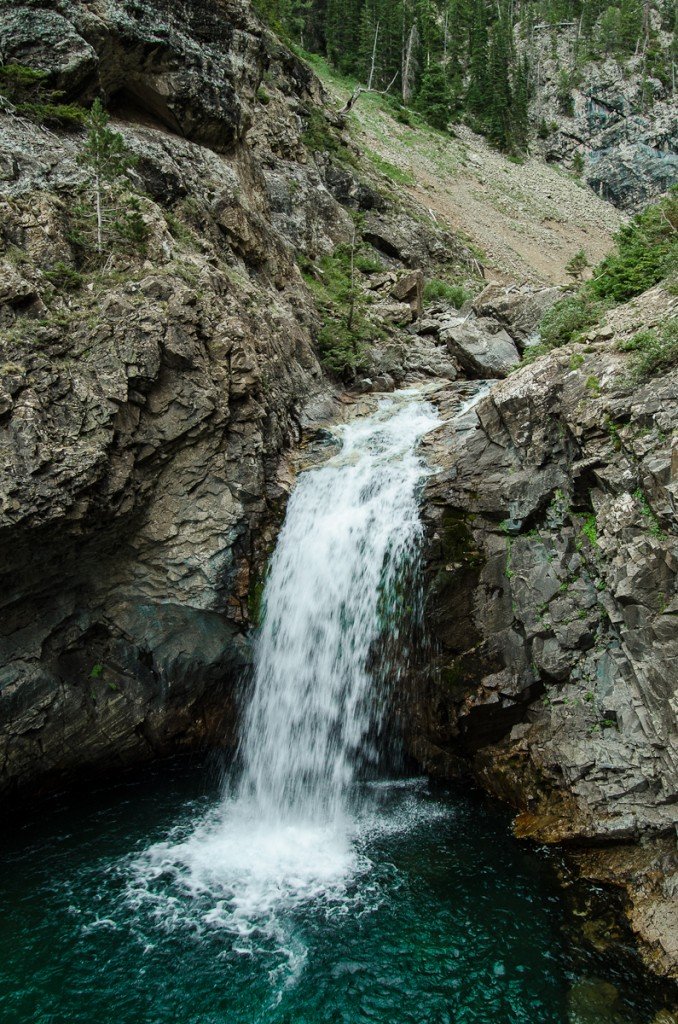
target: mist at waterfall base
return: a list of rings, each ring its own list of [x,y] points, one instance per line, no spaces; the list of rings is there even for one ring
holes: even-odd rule
[[[375,414],[342,427],[340,452],[323,465],[299,476],[268,574],[251,694],[243,719],[238,773],[219,789],[200,772],[177,768],[62,809],[19,832],[4,848],[0,880],[0,1017],[4,1023],[226,1024],[360,1024],[531,1024],[535,1021],[627,1024],[650,1020],[652,1008],[623,977],[594,982],[581,980],[586,958],[566,947],[561,899],[547,860],[513,841],[505,814],[462,792],[433,794],[424,780],[374,778],[388,686],[409,658],[406,608],[421,535],[417,496],[426,470],[416,452],[417,441],[438,423],[430,405],[405,393],[382,402]]]

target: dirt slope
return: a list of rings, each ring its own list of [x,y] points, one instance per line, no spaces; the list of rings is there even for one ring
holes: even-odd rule
[[[481,252],[490,278],[507,281],[529,281],[560,284],[569,280],[564,267],[575,252],[584,249],[592,265],[601,259],[611,247],[612,234],[624,223],[625,216],[572,176],[533,157],[520,164],[491,149],[482,138],[463,126],[456,126],[454,137],[448,137],[427,127],[418,117],[413,117],[411,126],[402,123],[391,113],[387,101],[379,95],[363,93],[347,118],[352,141],[399,190],[405,191],[430,210],[433,216],[469,239]],[[338,108],[348,100],[351,85],[330,73],[324,63],[314,59],[314,66]]]

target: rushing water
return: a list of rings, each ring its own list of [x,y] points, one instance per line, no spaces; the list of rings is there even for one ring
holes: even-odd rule
[[[562,904],[548,864],[512,840],[503,814],[464,794],[432,795],[423,780],[374,780],[387,685],[408,658],[402,606],[410,602],[420,531],[417,496],[425,470],[416,453],[417,441],[438,422],[433,408],[405,394],[383,402],[375,414],[341,428],[341,450],[326,464],[301,475],[290,501],[265,588],[265,615],[257,645],[255,674],[242,728],[237,772],[217,793],[200,774],[175,770],[161,781],[93,795],[90,801],[28,826],[7,842],[0,871],[0,1020],[5,1024],[360,1024],[529,1024],[568,1021],[584,1024],[646,1024],[653,1006],[622,978],[589,978],[593,969],[564,939]]]
[[[419,438],[439,423],[432,406],[403,398],[384,401],[375,415],[351,422],[342,429],[342,452],[322,467],[303,474],[292,494],[265,588],[265,616],[257,648],[254,691],[242,729],[243,776],[237,806],[244,803],[251,814],[267,824],[296,822],[333,823],[346,811],[357,765],[367,753],[366,739],[378,721],[382,705],[379,687],[385,645],[379,636],[386,628],[392,641],[399,628],[399,582],[415,555],[421,531],[416,492],[425,470],[414,448]],[[375,664],[370,665],[372,649],[379,643]]]

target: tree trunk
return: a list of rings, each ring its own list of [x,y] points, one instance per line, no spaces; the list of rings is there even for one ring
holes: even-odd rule
[[[350,296],[349,311],[347,323],[348,331],[352,330],[353,324],[355,305],[355,299],[354,274],[355,270],[354,265],[355,246],[356,232],[354,227],[351,246],[350,279]],[[355,341],[354,346],[355,349]]]
[[[403,56],[402,85],[402,96],[404,105],[408,105],[412,97],[412,79],[414,72],[414,67],[413,56],[417,33],[416,24],[412,24]]]
[[[379,20],[376,25],[371,59],[371,63],[367,86],[369,92],[372,88],[376,61],[377,45],[380,25]]]
[[[96,206],[97,228],[97,249],[99,254],[102,254],[103,244],[103,229],[102,216],[101,189],[100,178],[97,173],[94,180]]]

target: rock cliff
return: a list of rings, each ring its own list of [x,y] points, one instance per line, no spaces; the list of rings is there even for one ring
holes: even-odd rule
[[[319,139],[342,148],[341,123],[324,112],[320,85],[309,69],[274,41],[243,3],[195,3],[178,19],[171,4],[153,2],[93,7],[85,3],[25,4],[0,12],[0,48],[5,66],[39,72],[59,103],[75,105],[103,96],[133,161],[130,197],[142,246],[110,234],[103,260],[88,263],[78,239],[88,222],[83,129],[37,126],[6,98],[0,117],[0,316],[2,347],[0,389],[2,622],[0,648],[0,790],[4,795],[30,783],[45,787],[88,766],[113,767],[212,739],[227,743],[234,722],[233,685],[248,662],[246,627],[259,594],[256,573],[284,492],[277,477],[280,454],[298,442],[305,422],[331,403],[332,387],[319,366],[313,341],[319,325],[318,309],[297,265],[352,239],[356,214],[369,210],[365,231],[390,252],[385,294],[397,319],[411,320],[410,286],[397,288],[409,262],[467,260],[463,245],[390,204],[358,177],[353,164],[314,155]],[[396,379],[405,372],[400,344],[386,360]]]
[[[429,443],[429,459],[437,471],[428,484],[426,510],[429,526],[427,616],[435,645],[436,668],[410,710],[414,722],[413,753],[431,770],[446,775],[461,770],[460,756],[471,764],[482,785],[517,807],[516,833],[539,841],[570,845],[584,874],[630,889],[630,919],[645,941],[648,960],[660,971],[677,976],[676,851],[678,760],[676,721],[678,645],[678,540],[676,535],[678,374],[674,371],[641,385],[631,384],[627,355],[617,345],[640,328],[677,315],[677,300],[660,287],[613,311],[585,342],[554,351],[486,390],[476,390],[477,403],[468,409],[469,384],[446,390],[439,397],[448,422]]]
[[[665,69],[672,68],[673,30],[663,22],[658,9],[652,9],[650,16],[654,42],[654,55],[641,52],[623,57],[604,52],[597,57],[582,57],[578,24],[564,24],[555,33],[535,31],[530,45],[536,56],[536,84],[532,107],[534,120],[541,123],[541,139],[535,140],[535,150],[547,160],[579,174],[601,196],[623,209],[636,210],[678,181],[678,114],[676,110],[675,81],[664,80],[651,70],[652,57],[662,56]]]

